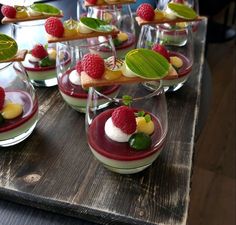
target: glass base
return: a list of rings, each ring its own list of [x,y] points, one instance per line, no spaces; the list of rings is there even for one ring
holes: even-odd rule
[[[14,145],[19,143],[26,139],[33,131],[37,123],[37,119],[34,124],[25,132],[13,138],[7,140],[1,141],[0,142],[0,147],[6,147]]]
[[[52,79],[42,80],[31,80],[31,82],[34,86],[39,87],[49,87],[56,86],[57,84],[57,78],[50,78]]]

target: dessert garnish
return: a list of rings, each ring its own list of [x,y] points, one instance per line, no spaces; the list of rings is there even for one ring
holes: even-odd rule
[[[30,55],[28,59],[30,63],[35,64],[36,64],[40,67],[46,67],[55,66],[56,62],[56,50],[51,48],[49,52],[47,51],[46,47],[45,47],[41,44],[35,44],[33,48],[29,53]]]
[[[131,4],[136,2],[136,0],[85,0],[85,5],[86,7],[93,6],[98,6],[113,5],[127,4]]]
[[[7,101],[5,97],[5,92],[4,88],[0,86],[0,124],[4,123],[5,120],[9,120],[14,119],[22,115],[23,111],[23,106],[20,104]]]
[[[113,26],[102,20],[97,19],[88,17],[84,17],[80,18],[80,21],[73,20],[71,19],[63,23],[60,19],[55,17],[51,17],[46,20],[45,25],[45,29],[48,34],[49,34],[48,39],[48,43],[53,43],[57,42],[74,40],[102,36],[115,35],[120,32]]]
[[[51,5],[43,3],[35,3],[31,5],[26,7],[27,6],[14,6],[4,5],[1,7],[1,11],[4,17],[1,22],[4,24],[11,23],[26,21],[36,20],[45,19],[51,16],[60,17],[64,16],[63,15],[62,11],[55,7]]]
[[[18,47],[16,41],[10,37],[2,33],[0,33],[0,61],[1,63],[5,62],[18,61],[22,61],[24,60],[27,53],[27,50],[22,50],[18,52]]]
[[[148,149],[151,145],[151,139],[150,135],[154,132],[154,124],[150,115],[142,111],[135,113],[135,110],[130,107],[126,106],[120,106],[113,111],[111,117],[106,121],[104,129],[107,137],[114,141],[119,142],[125,142],[129,143],[130,147],[136,150],[143,150]]]
[[[167,7],[164,11],[158,9],[154,10],[154,9],[150,4],[146,3],[141,4],[138,8],[137,10],[137,14],[136,21],[137,21],[139,25],[152,24],[156,24],[169,23],[173,24],[181,22],[187,22],[198,21],[203,19],[203,17],[198,16],[196,12],[190,7],[186,5],[178,3],[174,3],[170,2],[172,3],[168,3]]]
[[[120,66],[118,70],[106,69],[104,75],[100,74],[100,78],[94,79],[93,75],[91,76],[83,70],[81,73],[81,83],[84,88],[100,86],[105,86],[115,84],[133,83],[138,82],[142,82],[146,80],[158,80],[163,78],[167,76],[170,68],[170,64],[167,59],[160,54],[152,50],[146,49],[134,49],[127,53],[125,59],[122,63],[118,63],[122,66]],[[117,68],[117,62],[122,60],[114,60],[113,63],[114,68]],[[120,68],[121,76],[118,72]],[[118,73],[117,78],[115,73]],[[109,58],[110,64],[111,62]]]

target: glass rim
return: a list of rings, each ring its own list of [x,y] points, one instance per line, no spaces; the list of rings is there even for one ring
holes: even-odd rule
[[[157,88],[149,89],[146,87],[144,87],[150,91],[150,93],[144,96],[140,97],[131,98],[131,102],[136,102],[142,100],[149,99],[155,96],[159,96],[157,95],[164,93],[163,85],[162,84],[162,80],[158,80],[159,82],[159,86]],[[124,102],[124,98],[110,97],[101,93],[100,91],[93,88],[96,93],[97,94],[101,97],[102,97],[110,101],[111,102],[119,103]],[[137,85],[139,84],[141,83],[137,83]],[[91,91],[91,87],[90,90],[88,91]],[[147,82],[149,81],[144,81]],[[142,83],[144,83],[143,81]]]
[[[35,21],[28,21],[28,24],[24,22],[21,22],[13,23],[13,26],[18,27],[31,27],[44,26],[45,22],[44,20],[37,20],[36,19],[36,24],[32,24],[35,23]]]
[[[14,63],[15,62],[1,62],[0,65],[0,71],[4,70],[5,69],[10,66],[10,65]]]

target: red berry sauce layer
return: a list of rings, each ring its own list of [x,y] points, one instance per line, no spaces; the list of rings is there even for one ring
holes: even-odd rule
[[[70,69],[64,74],[60,77],[58,77],[58,84],[60,91],[62,91],[64,94],[78,98],[82,98],[86,99],[88,97],[88,93],[80,86],[82,85],[75,85],[69,81],[69,74],[75,69]],[[101,91],[104,95],[108,95],[112,93],[118,89],[119,87],[119,85],[114,85],[110,86],[102,87],[102,91]]]
[[[23,114],[20,116],[14,119],[9,120],[5,120],[0,126],[0,133],[3,132],[9,131],[10,130],[16,128],[22,124],[26,122],[33,117],[38,110],[38,102],[36,99],[33,103],[31,96],[27,93],[23,91],[19,90],[20,91],[5,91],[6,97],[6,99],[12,102],[20,104],[23,106]]]
[[[114,141],[107,137],[104,129],[106,121],[110,118],[114,109],[110,109],[103,112],[95,118],[91,124],[88,129],[88,142],[91,147],[96,151],[102,155],[111,159],[117,160],[128,161],[137,160],[145,158],[160,150],[164,143],[164,139],[161,140],[163,134],[163,130],[161,125],[159,119],[152,114],[150,114],[154,123],[155,129],[154,133],[151,135],[152,143],[151,147],[149,149],[142,151],[136,151],[128,145],[130,143],[123,143]],[[139,109],[134,111],[140,111]]]

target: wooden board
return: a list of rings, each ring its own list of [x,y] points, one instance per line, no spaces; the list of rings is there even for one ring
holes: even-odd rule
[[[39,20],[44,20],[50,17],[59,17],[59,18],[63,17],[63,14],[62,13],[58,15],[49,15],[51,14],[44,15],[30,16],[22,18],[10,18],[4,17],[1,22],[3,24],[15,23],[22,22],[30,21]]]
[[[57,88],[37,88],[40,106],[39,121],[33,134],[25,141],[13,147],[1,148],[0,161],[0,197],[23,204],[72,216],[81,218],[101,224],[150,225],[186,225],[189,203],[190,182],[194,147],[195,129],[198,116],[201,87],[202,67],[204,60],[204,48],[206,29],[206,22],[199,24],[198,31],[195,35],[195,61],[190,79],[179,92],[167,94],[169,125],[169,131],[166,146],[160,156],[152,166],[139,174],[131,175],[120,175],[110,172],[95,160],[88,147],[84,130],[84,115],[73,110],[63,101]]]
[[[157,20],[148,21],[141,19],[143,18],[137,17],[135,18],[137,22],[140,26],[145,25],[151,24],[149,25],[156,24],[163,24],[165,23],[174,24],[182,22],[189,22],[200,21],[206,19],[205,17],[199,16],[197,18],[189,20],[183,19],[182,18],[170,19],[165,18]]]
[[[95,4],[92,4],[88,2],[85,0],[84,6],[85,5],[86,7],[97,6],[103,6],[114,5],[118,5],[131,4],[136,3],[136,0],[120,0],[108,2],[101,0],[99,0],[99,2]]]

